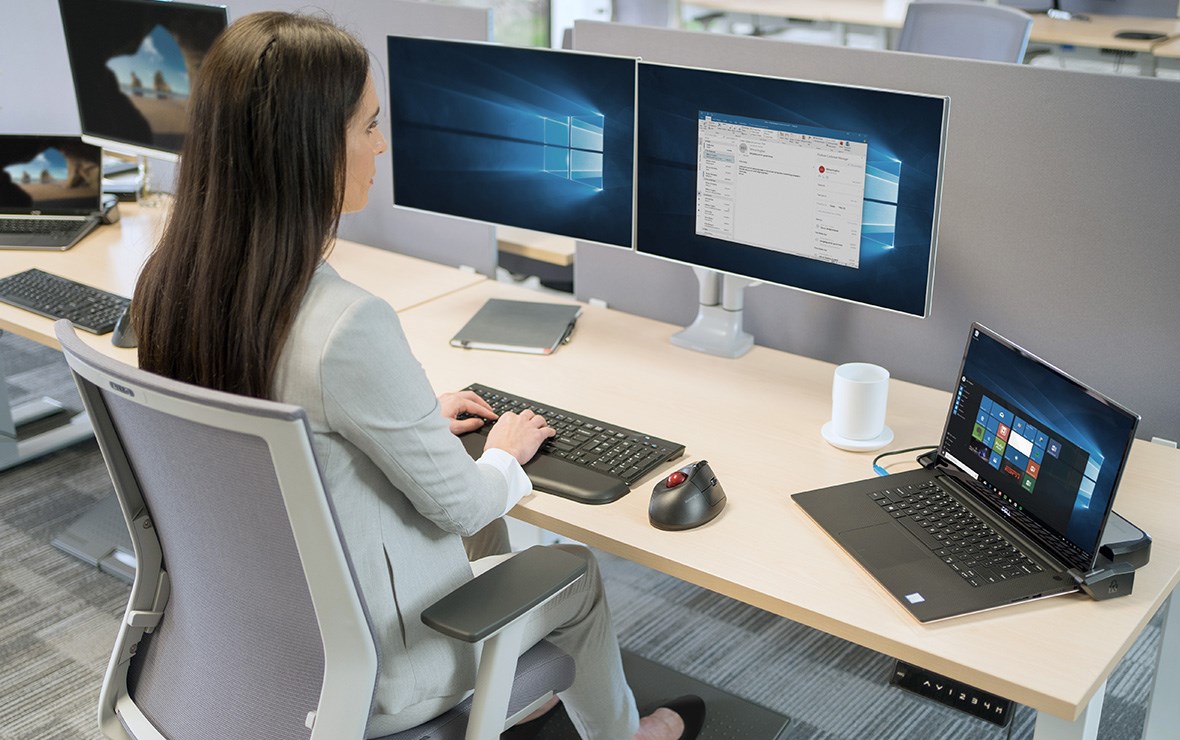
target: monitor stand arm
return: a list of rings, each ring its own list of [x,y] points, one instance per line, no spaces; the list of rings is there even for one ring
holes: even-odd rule
[[[699,304],[697,316],[689,326],[671,337],[671,342],[678,346],[706,353],[733,358],[742,356],[752,348],[754,341],[752,335],[742,330],[742,322],[745,288],[759,284],[755,281],[703,268],[693,267],[699,282]]]

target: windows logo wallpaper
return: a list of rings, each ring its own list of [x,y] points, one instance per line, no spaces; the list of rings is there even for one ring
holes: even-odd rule
[[[395,203],[401,206],[549,232],[586,240],[630,247],[632,227],[635,63],[633,59],[473,43],[389,36],[390,111]]]

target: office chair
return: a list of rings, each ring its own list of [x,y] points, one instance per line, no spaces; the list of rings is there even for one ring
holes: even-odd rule
[[[363,738],[370,713],[381,653],[314,456],[308,420],[301,408],[189,386],[127,366],[86,346],[64,319],[54,328],[91,419],[133,542],[138,570],[100,693],[99,728],[109,738],[308,738],[315,739]],[[489,740],[573,682],[573,659],[544,640],[518,659],[522,616],[583,575],[586,561],[567,552],[536,548],[517,555],[452,592],[423,612],[423,622],[457,639],[482,643],[475,696],[442,716],[385,740],[460,738]]]
[[[908,7],[897,50],[937,55],[984,60],[1021,63],[1026,51],[1033,21],[1030,15],[1014,8],[975,2],[962,2],[931,0],[914,0]]]

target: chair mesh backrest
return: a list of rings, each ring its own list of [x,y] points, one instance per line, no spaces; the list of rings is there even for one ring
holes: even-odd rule
[[[322,647],[315,616],[267,444],[259,437],[217,429],[151,409],[104,389],[102,395],[160,541],[172,591],[161,625],[141,642],[128,675],[129,694],[149,719],[171,740],[194,738],[297,738],[311,735],[304,723],[308,712],[316,708],[324,672]]]
[[[262,437],[204,424],[142,404],[139,399],[177,395],[204,405],[206,390],[176,384],[99,357],[70,335],[59,335],[72,366],[77,361],[123,380],[100,386],[75,373],[124,505],[142,498],[169,577],[172,592],[158,628],[143,637],[127,671],[127,690],[141,711],[170,740],[221,738],[307,738],[311,733],[304,723],[319,701],[324,672],[323,648],[312,602],[276,475],[273,452]],[[243,406],[220,394],[213,411],[237,422],[242,411],[257,413],[248,398]],[[158,573],[142,563],[136,580],[155,584]],[[146,535],[131,532],[138,545]]]
[[[963,58],[1020,63],[1023,59],[1032,23],[1029,15],[1013,8],[959,0],[944,2],[914,2],[909,5],[898,43],[898,50]]]

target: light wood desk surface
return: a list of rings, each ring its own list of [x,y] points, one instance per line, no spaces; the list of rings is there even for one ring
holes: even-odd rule
[[[953,677],[1069,721],[1077,717],[1180,579],[1180,497],[1175,496],[1175,481],[1180,478],[1180,451],[1138,441],[1118,497],[1118,512],[1149,529],[1155,540],[1150,564],[1137,574],[1133,595],[1103,602],[1070,595],[924,626],[915,621],[793,504],[790,493],[871,477],[871,454],[847,453],[826,445],[818,430],[830,415],[831,364],[759,347],[735,361],[675,348],[667,340],[678,327],[587,305],[570,342],[549,357],[451,348],[446,341],[489,297],[561,301],[490,281],[430,302],[402,316],[403,327],[438,392],[477,382],[686,444],[686,455],[636,485],[632,493],[609,505],[591,506],[540,493],[530,495],[512,512],[513,516],[823,631]],[[649,526],[646,508],[653,483],[685,462],[708,458],[728,494],[728,506],[716,520],[696,530],[666,533]],[[938,442],[950,394],[895,380],[890,387],[887,422],[896,434],[892,449]]]
[[[166,212],[166,207],[148,208],[121,202],[122,219],[116,224],[98,228],[72,249],[65,251],[0,250],[0,276],[13,274],[31,268],[37,268],[124,296],[131,296],[142,265],[158,240]],[[484,277],[478,274],[339,239],[327,261],[345,278],[382,297],[399,310],[411,308],[439,296],[484,281]],[[51,320],[0,302],[0,328],[52,347],[57,347]],[[113,347],[110,334],[99,336],[79,331],[79,336],[94,348],[130,364],[136,364],[135,350]]]
[[[1180,59],[1180,36],[1158,44],[1153,50],[1153,54],[1158,58],[1171,59]]]
[[[838,23],[896,29],[904,25],[907,3],[894,0],[682,0],[686,5],[720,11],[821,22]],[[1180,19],[1147,18],[1128,16],[1090,14],[1087,21],[1053,19],[1042,13],[1033,15],[1030,43],[1036,43],[1112,49],[1133,52],[1151,53],[1161,42],[1116,38],[1115,33],[1131,30],[1163,33],[1169,37],[1180,36]]]

